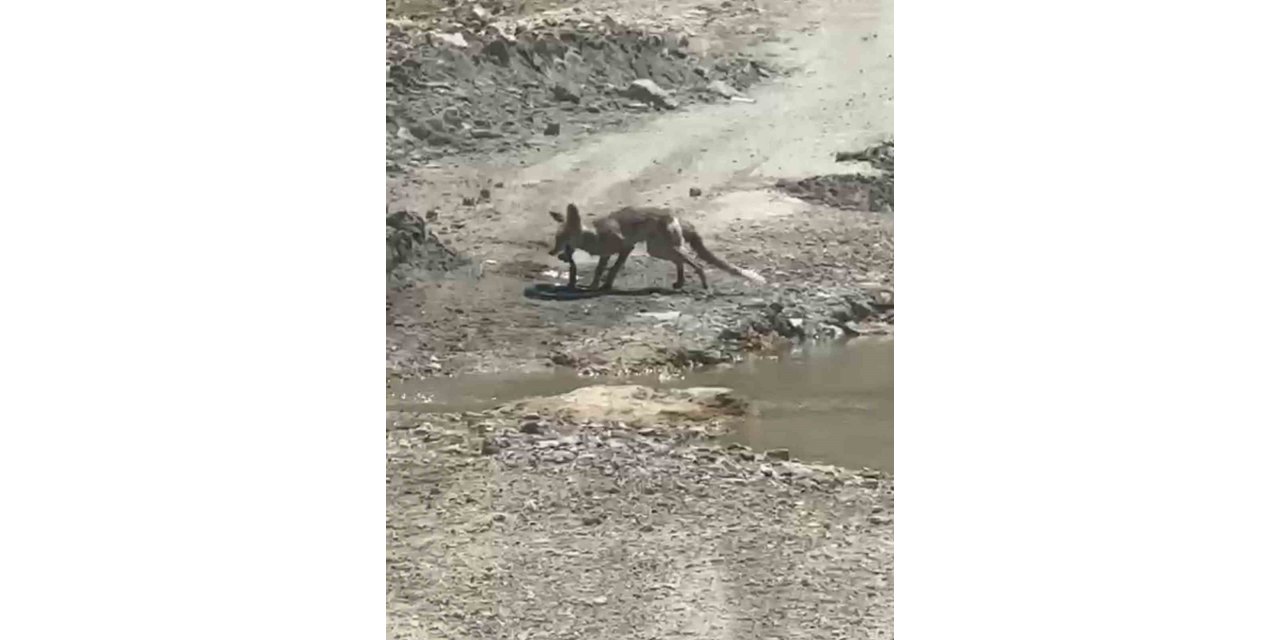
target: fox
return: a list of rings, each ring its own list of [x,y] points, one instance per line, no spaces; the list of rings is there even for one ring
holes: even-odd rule
[[[704,269],[687,253],[686,241],[698,258],[728,273],[763,285],[767,281],[756,272],[732,265],[711,253],[692,224],[677,218],[670,210],[658,207],[640,207],[628,206],[591,221],[589,228],[584,225],[578,207],[571,202],[563,215],[553,210],[548,213],[559,224],[553,240],[550,255],[561,256],[579,249],[599,258],[589,289],[611,290],[615,279],[637,243],[645,243],[649,256],[672,262],[676,267],[676,278],[672,288],[682,290],[685,283],[685,265],[691,267],[699,278],[704,289],[709,289]],[[617,258],[605,277],[606,266],[613,255]]]

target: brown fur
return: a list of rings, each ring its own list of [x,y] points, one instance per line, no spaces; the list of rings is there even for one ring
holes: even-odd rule
[[[650,256],[675,263],[678,277],[672,287],[679,289],[684,286],[684,266],[689,265],[698,276],[704,288],[708,288],[704,270],[685,250],[685,240],[698,258],[726,272],[761,283],[765,282],[763,278],[751,271],[734,266],[717,257],[707,249],[700,236],[691,224],[677,219],[669,210],[656,207],[625,207],[605,216],[591,221],[589,229],[584,225],[577,207],[571,203],[563,216],[555,211],[549,213],[559,224],[550,255],[561,255],[567,248],[583,250],[600,258],[590,287],[597,288],[610,258],[618,256],[604,280],[603,289],[611,289],[615,278],[635,246],[643,241]]]

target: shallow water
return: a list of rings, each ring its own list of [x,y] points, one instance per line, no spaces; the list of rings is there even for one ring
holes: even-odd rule
[[[388,390],[388,408],[396,410],[453,412],[483,409],[524,397],[559,394],[583,386],[614,383],[630,383],[662,388],[718,386],[731,388],[748,400],[755,411],[728,439],[761,449],[788,448],[795,459],[893,471],[893,338],[865,338],[844,343],[804,349],[790,355],[773,358],[755,358],[734,366],[692,373],[668,380],[649,375],[626,378],[582,378],[569,371],[541,374],[475,376],[396,383]]]

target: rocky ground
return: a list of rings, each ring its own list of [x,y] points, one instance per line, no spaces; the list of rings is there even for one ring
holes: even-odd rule
[[[859,0],[733,0],[717,3],[556,2],[406,0],[387,4],[387,376],[419,377],[571,367],[583,375],[671,370],[732,361],[749,352],[893,330],[892,4]],[[565,411],[593,404],[577,396],[471,414],[388,414],[388,636],[397,638],[688,637],[707,638],[892,637],[892,475],[814,466],[773,454],[721,446],[712,438],[742,408],[732,402],[712,402],[711,418],[681,409],[655,416]],[[564,282],[564,265],[547,254],[554,225],[547,213],[575,201],[590,218],[629,204],[664,205],[695,224],[715,254],[766,277],[763,287],[708,268],[712,288],[627,295],[674,280],[672,265],[635,253],[617,281],[617,294],[575,301],[532,300],[521,295],[533,282]],[[655,397],[627,397],[608,406],[652,406]],[[578,270],[589,275],[593,263],[580,253]]]
[[[460,3],[447,12],[423,14],[424,20],[390,20],[387,32],[387,169],[395,173],[463,152],[512,152],[554,145],[556,138],[618,126],[632,115],[678,108],[685,101],[718,102],[742,97],[741,90],[773,74],[764,63],[739,53],[697,53],[702,49],[674,19],[663,20],[666,24],[620,23],[602,9],[588,11],[576,8],[519,18],[508,4],[490,2],[482,4]],[[690,19],[715,16],[748,6],[741,1],[690,8]]]
[[[388,638],[883,638],[892,636],[893,479],[885,473],[792,462],[785,450],[757,452],[708,440],[742,407],[712,388],[703,398],[720,411],[650,413],[623,424],[615,413],[628,403],[613,392],[608,413],[566,416],[544,400],[536,413],[521,404],[471,414],[392,415],[388,429]]]

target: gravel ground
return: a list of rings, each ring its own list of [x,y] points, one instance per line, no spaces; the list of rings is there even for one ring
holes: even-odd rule
[[[707,435],[717,429],[701,421],[640,428],[613,422],[576,422],[502,409],[474,414],[397,415],[388,429],[388,638],[892,638],[893,477],[870,470],[853,471],[789,461],[785,451],[753,452],[739,446],[721,446]]]

